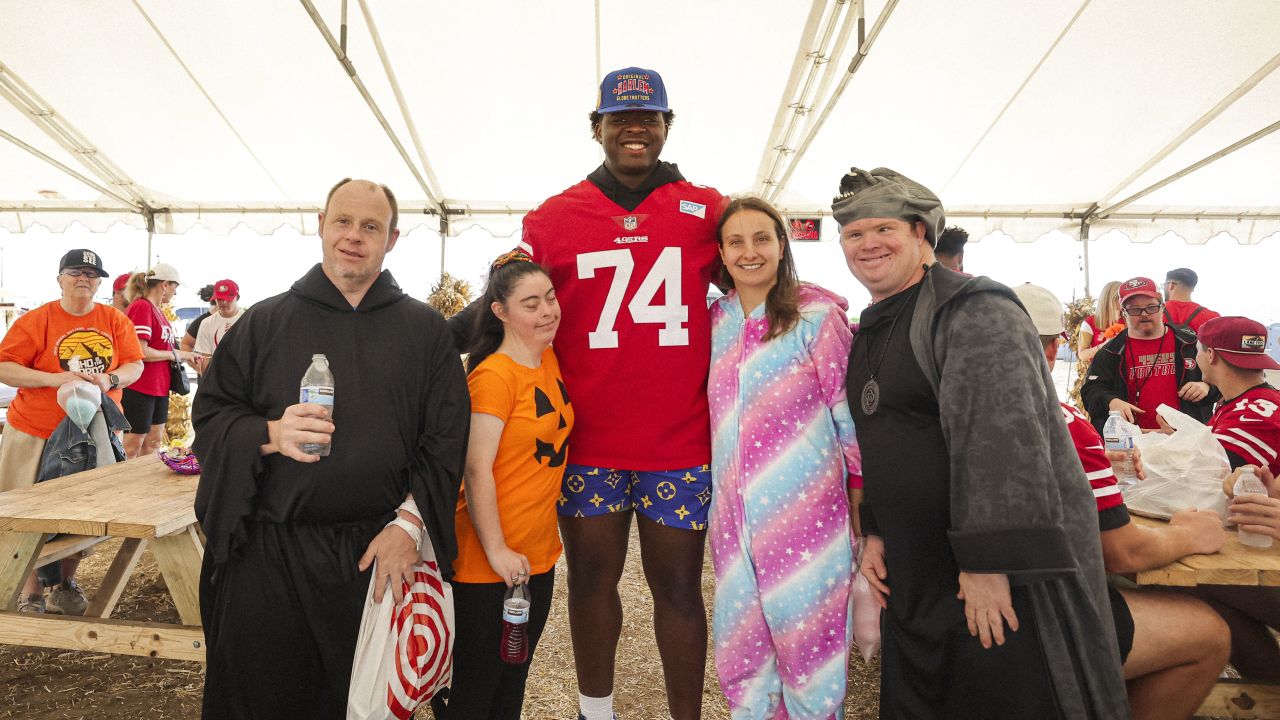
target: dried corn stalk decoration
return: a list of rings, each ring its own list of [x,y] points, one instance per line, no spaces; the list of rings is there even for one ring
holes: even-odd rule
[[[1073,352],[1078,354],[1080,328],[1086,319],[1096,312],[1096,300],[1092,297],[1087,295],[1082,298],[1074,300],[1066,304],[1066,311],[1064,315],[1064,322],[1068,336],[1068,343]],[[1089,364],[1077,360],[1077,369],[1076,376],[1069,393],[1069,401],[1083,412],[1085,408],[1080,396],[1080,389],[1084,381]]]
[[[452,276],[448,273],[443,273],[427,298],[426,303],[447,318],[451,317],[465,308],[472,298],[470,285],[466,281]]]

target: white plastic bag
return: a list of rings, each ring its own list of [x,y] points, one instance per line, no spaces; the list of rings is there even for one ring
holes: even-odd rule
[[[875,598],[869,582],[861,572],[862,547],[858,547],[855,553],[855,569],[851,593],[853,629],[854,641],[864,662],[869,662],[879,651],[881,644],[880,615],[881,609]]]
[[[1156,411],[1175,431],[1171,436],[1160,433],[1142,433],[1135,442],[1140,451],[1146,479],[1123,490],[1125,504],[1136,513],[1168,519],[1174,512],[1187,508],[1216,511],[1225,518],[1226,498],[1222,491],[1222,480],[1231,470],[1225,451],[1214,437],[1211,429],[1184,413],[1162,404]]]
[[[97,385],[87,381],[80,380],[62,384],[56,393],[57,401],[69,417],[82,432],[88,432],[88,427],[94,416],[101,407],[101,391]]]
[[[408,587],[401,602],[396,605],[389,587],[381,603],[373,602],[374,580],[370,582],[356,647],[346,720],[409,720],[417,707],[451,682],[455,622],[452,588],[442,580],[430,538],[424,533],[420,556],[423,560],[414,567],[414,583]]]

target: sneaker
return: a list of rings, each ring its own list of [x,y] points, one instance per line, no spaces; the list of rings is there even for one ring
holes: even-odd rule
[[[88,606],[88,601],[83,591],[74,580],[66,580],[51,591],[48,596],[47,605],[48,612],[69,615],[80,616],[84,614]]]
[[[35,594],[24,597],[19,603],[17,609],[18,613],[42,614],[46,614],[46,603],[43,594]]]

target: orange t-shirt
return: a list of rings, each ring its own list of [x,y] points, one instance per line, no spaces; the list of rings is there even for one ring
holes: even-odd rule
[[[487,357],[468,377],[472,412],[492,415],[505,421],[493,467],[499,518],[508,547],[528,557],[533,575],[550,571],[563,549],[558,535],[556,510],[574,417],[554,352],[549,348],[543,353],[540,368],[526,368],[502,353]],[[459,555],[454,564],[456,581],[489,584],[503,581],[491,568],[470,518],[464,490],[458,501],[455,521]]]
[[[85,372],[111,373],[122,365],[141,360],[143,356],[133,323],[122,313],[111,306],[95,303],[88,314],[79,317],[68,313],[54,300],[19,317],[0,343],[0,362],[13,362],[28,368],[53,373],[70,371],[73,358],[78,358],[80,368]],[[63,409],[57,404],[57,388],[20,388],[9,406],[7,422],[27,434],[47,439],[65,416]],[[118,389],[107,394],[119,405],[122,392]]]

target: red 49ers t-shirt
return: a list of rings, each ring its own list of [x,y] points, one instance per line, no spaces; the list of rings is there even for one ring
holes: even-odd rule
[[[1248,464],[1268,467],[1275,476],[1280,477],[1280,392],[1265,383],[1249,389],[1235,398],[1223,401],[1209,423],[1217,439],[1228,453],[1233,468]]]
[[[1163,403],[1177,410],[1179,406],[1177,379],[1177,343],[1172,333],[1167,332],[1159,339],[1136,339],[1131,336],[1127,339],[1125,351],[1126,379],[1130,401],[1146,412],[1137,415],[1137,423],[1142,429],[1159,429],[1156,410]]]

